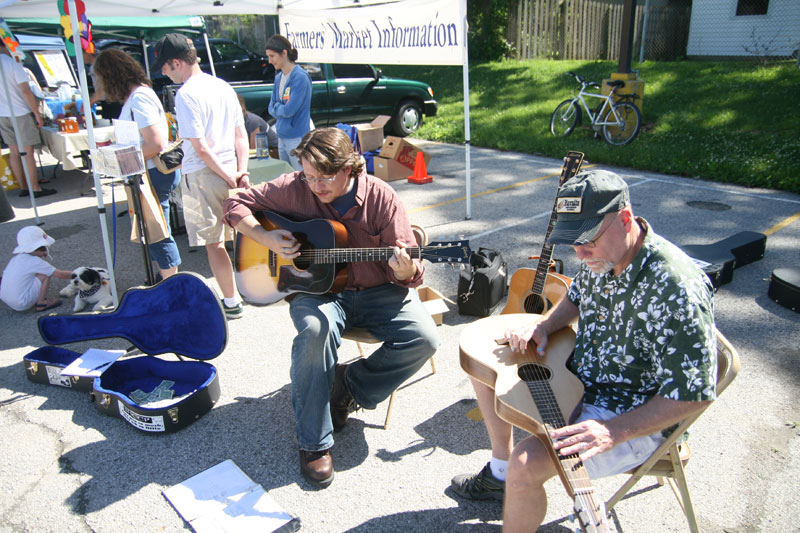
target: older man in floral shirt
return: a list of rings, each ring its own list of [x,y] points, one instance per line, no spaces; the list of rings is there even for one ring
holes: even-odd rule
[[[590,170],[573,177],[559,189],[557,205],[558,218],[549,242],[571,245],[583,263],[566,296],[540,321],[533,319],[528,327],[507,333],[510,348],[522,351],[532,339],[541,353],[547,351],[548,335],[578,319],[575,353],[570,366],[585,386],[583,411],[574,423],[551,432],[557,450],[564,455],[579,454],[591,478],[621,473],[641,464],[663,441],[665,433],[683,419],[700,410],[716,397],[716,338],[713,313],[713,289],[704,273],[677,247],[655,233],[644,219],[633,217],[627,185],[618,175],[602,170]],[[543,483],[557,473],[543,444],[535,437],[526,438],[512,450],[512,428],[493,413],[493,390],[472,380],[492,443],[492,460],[478,475],[454,477],[452,488],[457,494],[474,499],[501,499],[505,492],[504,525],[511,530],[536,530],[547,512]],[[501,479],[508,467],[508,485]]]

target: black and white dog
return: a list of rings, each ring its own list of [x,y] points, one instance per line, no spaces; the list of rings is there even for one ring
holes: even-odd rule
[[[107,270],[100,268],[79,267],[73,271],[70,283],[60,291],[60,295],[67,297],[75,296],[73,312],[80,312],[88,305],[93,305],[92,310],[99,311],[112,306],[113,300],[109,284],[109,276]]]

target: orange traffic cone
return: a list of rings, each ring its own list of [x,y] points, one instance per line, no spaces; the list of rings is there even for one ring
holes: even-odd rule
[[[427,174],[427,170],[422,152],[418,151],[416,155],[415,165],[413,175],[408,178],[408,182],[411,183],[422,184],[432,182],[434,178]]]

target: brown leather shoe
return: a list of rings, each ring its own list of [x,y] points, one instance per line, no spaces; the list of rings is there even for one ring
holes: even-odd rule
[[[330,399],[330,405],[331,417],[334,431],[339,431],[345,427],[350,413],[356,410],[357,405],[347,386],[345,376],[347,365],[337,364],[335,368],[335,376]]]
[[[306,478],[313,483],[323,486],[328,486],[332,481],[334,477],[334,472],[332,458],[330,454],[330,449],[319,451],[308,451],[299,449],[301,471]]]

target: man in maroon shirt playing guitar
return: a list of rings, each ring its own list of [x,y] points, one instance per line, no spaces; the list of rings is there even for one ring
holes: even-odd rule
[[[348,245],[353,248],[393,247],[394,251],[388,261],[353,262],[348,265],[343,291],[318,294],[298,292],[291,295],[290,314],[298,333],[293,342],[291,367],[292,395],[302,474],[315,485],[327,486],[333,480],[334,470],[330,451],[334,443],[333,432],[345,427],[349,413],[360,407],[372,409],[419,369],[434,353],[440,342],[435,324],[414,289],[423,282],[424,267],[420,259],[412,259],[405,249],[416,242],[404,208],[394,190],[386,183],[366,173],[364,160],[354,149],[347,135],[336,127],[309,131],[293,152],[302,164],[304,170],[290,173],[242,192],[224,202],[224,221],[283,260],[300,258],[304,246],[291,231],[279,227],[265,228],[253,214],[263,210],[274,211],[291,220],[327,219],[342,225],[346,231]],[[364,328],[384,343],[369,357],[346,365],[338,364],[337,350],[344,332],[351,327]]]

